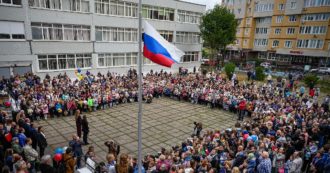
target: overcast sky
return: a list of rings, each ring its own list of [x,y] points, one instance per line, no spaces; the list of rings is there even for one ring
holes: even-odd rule
[[[207,9],[213,8],[213,7],[216,3],[220,3],[221,0],[184,0],[182,1],[194,2],[192,3],[197,3],[205,5],[207,5]]]

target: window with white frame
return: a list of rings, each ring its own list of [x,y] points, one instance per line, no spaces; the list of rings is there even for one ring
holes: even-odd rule
[[[90,41],[90,26],[81,25],[61,24],[38,23],[33,23],[31,24],[32,30],[32,38],[35,40],[61,40],[80,41]]]
[[[169,21],[174,21],[174,9],[162,7],[153,6],[143,5],[142,8],[142,17],[148,19],[164,20]],[[190,19],[189,17],[188,21]]]
[[[254,45],[257,47],[266,47],[268,43],[268,39],[255,39],[254,41]]]
[[[296,9],[296,1],[292,1],[290,4],[290,9]]]
[[[173,31],[164,30],[160,30],[158,31],[161,36],[166,40],[169,42],[173,42]]]
[[[0,0],[0,5],[11,5],[15,6],[20,5],[18,6],[22,5],[22,0]]]
[[[304,7],[315,7],[326,6],[330,6],[330,0],[304,0]]]
[[[274,34],[279,35],[281,32],[281,28],[275,28],[274,33]]]
[[[276,23],[282,23],[283,19],[283,16],[276,16]]]
[[[47,9],[60,10],[66,11],[83,12],[89,12],[89,1],[85,0],[29,0],[29,5],[30,7]]]
[[[289,22],[296,22],[297,20],[297,19],[296,15],[290,15],[289,18]]]
[[[79,68],[90,68],[92,65],[92,61],[91,54],[55,54],[51,55],[38,55],[38,60],[39,70],[42,71],[62,70],[66,69],[64,70]]]
[[[250,29],[249,28],[245,28],[245,33],[243,34],[248,35],[250,31]]]
[[[302,15],[302,21],[326,21],[330,19],[330,13],[320,13],[318,14],[310,14]]]
[[[274,8],[274,4],[272,3],[268,3],[266,4],[256,4],[255,7],[255,12],[268,12],[273,11]]]
[[[256,28],[255,31],[256,34],[268,34],[268,28]]]
[[[200,23],[200,19],[202,15],[201,13],[191,12],[190,11],[178,10],[178,22],[189,23],[193,23],[198,24]]]
[[[25,39],[25,35],[24,24],[23,22],[19,22],[5,21],[0,21],[0,40],[23,40]]]
[[[181,62],[191,62],[198,61],[199,53],[200,52],[185,52],[185,54],[182,58],[181,56]]]
[[[135,52],[130,52],[126,53],[117,53],[99,54],[98,57],[98,66],[101,67],[121,66],[133,66],[137,65],[137,58],[138,54]]]
[[[302,34],[326,34],[327,30],[327,26],[301,26],[299,30],[299,33]]]
[[[95,13],[99,14],[103,14],[119,16],[134,17],[138,17],[138,5],[135,3],[128,2],[124,1],[110,0],[95,0]]]
[[[288,40],[286,40],[284,44],[284,47],[287,48],[292,48],[292,41]]]
[[[279,45],[279,40],[274,40],[272,46],[273,47],[278,47]]]
[[[287,34],[290,35],[295,33],[295,28],[289,27],[291,28],[287,28]]]
[[[278,5],[278,9],[279,11],[283,11],[285,8],[285,4],[282,4],[282,3]]]
[[[240,34],[241,29],[239,28],[236,29],[236,34]]]
[[[247,40],[244,40],[243,45],[246,46],[247,44]]]
[[[323,40],[311,39],[303,39],[305,40],[298,39],[297,42],[297,48],[307,48],[322,49],[323,47],[324,42]]]
[[[133,28],[124,28],[110,27],[96,26],[95,31],[95,37],[96,41],[115,42],[137,42],[138,36],[137,29]]]
[[[260,18],[256,18],[255,20],[257,25],[258,24],[270,24],[271,22],[271,17],[262,17]]]
[[[200,42],[200,37],[199,33],[189,32],[183,32],[177,31],[176,34],[176,41],[177,43],[190,44],[199,44]]]

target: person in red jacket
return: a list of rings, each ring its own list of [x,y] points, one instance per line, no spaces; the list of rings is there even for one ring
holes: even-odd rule
[[[310,97],[314,97],[315,93],[315,89],[313,88],[311,88],[309,92]]]
[[[246,110],[246,101],[247,100],[243,99],[239,102],[239,115],[238,120],[244,121],[243,120]]]

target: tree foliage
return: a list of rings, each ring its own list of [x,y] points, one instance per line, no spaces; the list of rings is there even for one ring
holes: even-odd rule
[[[256,67],[256,80],[260,81],[264,81],[264,80],[266,76],[264,72],[264,68],[260,66],[258,67]]]
[[[310,88],[314,88],[314,86],[318,83],[319,79],[320,78],[313,74],[308,74],[306,75],[305,75],[303,80],[306,85]]]
[[[230,12],[227,8],[217,5],[211,10],[207,11],[205,15],[202,16],[202,21],[200,26],[201,34],[206,46],[218,52],[220,50],[224,50],[228,44],[230,44],[234,42],[236,38],[236,29],[238,25],[238,23],[236,19],[235,20],[235,15]]]
[[[231,79],[234,73],[236,66],[236,65],[232,63],[228,63],[226,64],[225,65],[224,70],[228,78]]]

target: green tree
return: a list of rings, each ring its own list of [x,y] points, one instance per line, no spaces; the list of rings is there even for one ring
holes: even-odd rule
[[[231,63],[226,63],[224,69],[225,72],[228,78],[231,79],[234,73],[236,66],[235,64]]]
[[[261,81],[263,81],[264,80],[266,76],[264,72],[264,68],[260,66],[258,67],[256,67],[256,80]]]
[[[320,78],[313,74],[308,74],[306,75],[305,75],[303,80],[306,85],[310,88],[314,88],[314,86],[318,83],[319,79]]]
[[[202,21],[200,26],[201,34],[202,37],[204,41],[205,46],[211,49],[211,57],[219,62],[221,61],[217,55],[219,52],[224,55],[226,47],[226,46],[234,42],[236,38],[236,31],[238,24],[237,20],[235,19],[235,15],[231,13],[228,9],[219,5],[217,5],[211,10],[207,11],[205,15],[202,16]]]

